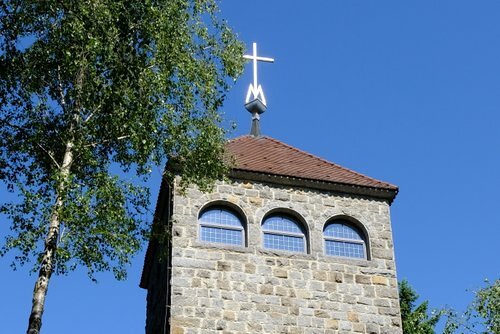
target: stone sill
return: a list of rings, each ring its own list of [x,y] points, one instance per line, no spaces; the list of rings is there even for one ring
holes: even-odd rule
[[[229,251],[242,254],[254,254],[257,256],[273,256],[277,258],[295,259],[299,259],[311,261],[316,261],[326,263],[331,263],[349,265],[361,267],[365,267],[378,268],[379,266],[376,260],[353,259],[344,257],[338,257],[321,254],[309,254],[294,252],[289,252],[285,251],[264,249],[256,246],[245,247],[241,246],[234,246],[222,244],[208,243],[197,241],[192,244],[192,248],[212,250],[220,250]]]
[[[242,246],[236,246],[224,244],[210,243],[195,241],[192,245],[193,248],[210,249],[226,250],[235,252],[240,253],[244,253],[249,254],[254,252],[250,247]]]

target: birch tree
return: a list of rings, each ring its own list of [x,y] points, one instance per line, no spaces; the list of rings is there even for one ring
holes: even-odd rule
[[[226,171],[221,158],[225,131],[220,126],[220,109],[231,78],[238,76],[242,69],[242,45],[220,17],[216,0],[1,0],[0,12],[0,178],[8,189],[20,197],[12,203],[1,203],[0,211],[9,219],[12,233],[6,238],[1,253],[14,252],[16,265],[29,263],[37,274],[28,329],[29,334],[39,333],[51,274],[66,274],[80,266],[86,268],[90,277],[101,271],[112,271],[117,279],[124,279],[130,258],[140,247],[147,223],[144,219],[149,202],[149,192],[140,183],[132,182],[125,176],[132,174],[145,181],[154,166],[162,166],[167,159],[174,157],[182,162],[179,166],[184,181],[206,188]]]
[[[474,292],[474,298],[467,308],[465,312],[461,313],[451,309],[446,310],[447,321],[443,334],[500,334],[500,278],[493,281],[485,280],[485,286]]]

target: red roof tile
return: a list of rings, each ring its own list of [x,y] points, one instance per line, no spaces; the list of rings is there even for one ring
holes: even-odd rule
[[[335,164],[288,145],[273,138],[267,137],[242,136],[229,141],[226,146],[226,150],[235,160],[235,164],[234,169],[239,170],[284,176],[312,180],[374,188],[378,188],[386,190],[397,191],[397,187],[391,184],[374,179]]]

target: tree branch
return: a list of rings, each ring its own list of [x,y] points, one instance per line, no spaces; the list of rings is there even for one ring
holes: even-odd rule
[[[60,103],[64,113],[66,110],[66,104],[64,92],[62,85],[62,81],[60,71],[61,71],[60,66],[59,64],[57,68],[58,85],[58,89],[60,97]]]
[[[95,146],[109,142],[113,140],[122,140],[130,137],[130,135],[126,135],[118,137],[115,139],[110,139],[104,140],[100,142],[97,142],[85,145],[84,147],[95,147]]]
[[[61,169],[61,167],[50,152],[45,149],[41,144],[37,143],[37,146],[43,150],[51,159],[57,167],[59,169]]]

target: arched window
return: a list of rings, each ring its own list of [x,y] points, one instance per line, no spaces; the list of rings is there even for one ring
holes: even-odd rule
[[[367,259],[367,254],[366,243],[364,235],[360,230],[351,223],[345,220],[334,220],[326,225],[324,230],[325,250],[326,255],[346,257],[352,258]]]
[[[290,216],[281,214],[274,214],[265,219],[262,225],[263,234],[264,248],[289,251],[294,252],[306,252],[307,246],[306,234],[304,228],[297,220]]]
[[[219,206],[215,207],[210,207],[202,212],[199,218],[200,232],[200,240],[206,242],[243,246],[245,245],[244,224],[237,214],[227,207]]]

